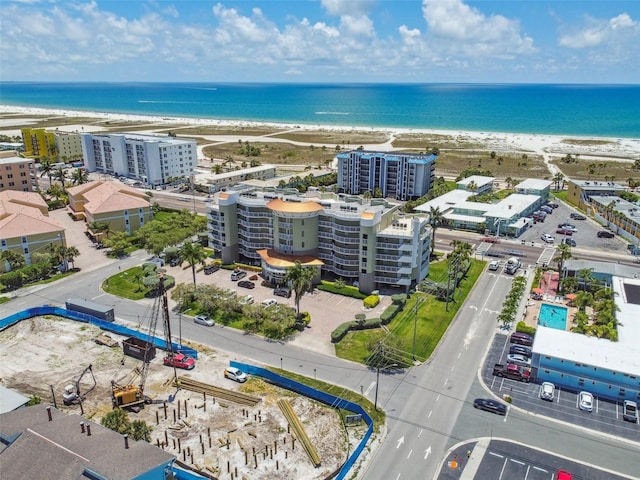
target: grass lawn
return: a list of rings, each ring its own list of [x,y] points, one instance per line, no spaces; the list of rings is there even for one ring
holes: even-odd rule
[[[338,357],[363,363],[370,354],[374,346],[387,335],[392,334],[400,338],[404,351],[410,354],[412,349],[416,302],[420,301],[418,308],[415,352],[418,359],[424,361],[430,357],[442,337],[483,270],[485,262],[477,260],[472,260],[472,264],[466,276],[455,295],[455,302],[449,302],[449,312],[445,308],[446,304],[431,295],[420,293],[413,294],[408,300],[404,308],[387,327],[389,334],[382,329],[377,329],[349,332],[342,341],[336,344],[336,353]],[[446,278],[446,261],[431,264],[429,278]]]
[[[145,298],[150,290],[141,282],[144,275],[143,270],[141,266],[136,266],[112,276],[103,282],[102,286],[105,292],[125,298],[133,300],[139,300]]]

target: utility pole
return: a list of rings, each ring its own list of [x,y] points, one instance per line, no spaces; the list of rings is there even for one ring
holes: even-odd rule
[[[377,347],[376,354],[377,352],[376,361],[376,366],[377,373],[376,380],[376,384],[374,404],[374,408],[377,412],[378,387],[379,389],[379,378],[381,357],[382,347],[382,342],[379,342]]]
[[[414,326],[413,337],[412,352],[412,356],[414,361],[416,360],[415,353],[416,346],[417,324],[417,317],[418,313],[419,305],[422,301],[422,298],[418,297],[416,301],[414,313]]]

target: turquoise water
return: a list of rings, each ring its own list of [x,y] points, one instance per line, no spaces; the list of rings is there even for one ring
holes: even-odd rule
[[[538,324],[544,326],[560,330],[566,330],[566,325],[568,310],[566,307],[542,303],[540,308]]]
[[[549,84],[538,85],[492,84],[223,84],[209,83],[99,83],[0,82],[0,103],[7,105],[142,115],[268,122],[294,124],[456,130],[486,132],[562,134],[589,136],[639,138],[640,132],[640,85],[587,85]]]

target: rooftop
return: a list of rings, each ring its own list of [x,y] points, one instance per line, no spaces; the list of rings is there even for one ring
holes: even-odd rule
[[[472,175],[461,180],[457,182],[457,185],[467,186],[472,182],[476,184],[476,186],[481,187],[487,184],[492,183],[496,179],[493,177],[477,175]]]
[[[587,191],[591,190],[598,191],[608,190],[613,191],[626,191],[628,187],[612,182],[599,181],[591,180],[587,181],[577,180],[571,180],[571,182],[578,186],[583,190]]]
[[[551,186],[552,182],[548,180],[536,179],[532,178],[528,178],[515,186],[515,190],[543,190]]]
[[[0,165],[5,165],[21,163],[29,162],[33,163],[34,161],[33,159],[25,158],[17,156],[11,156],[9,157],[0,157]]]
[[[73,187],[67,189],[69,195],[74,197],[79,196],[83,197],[85,203],[84,207],[86,211],[93,214],[111,212],[116,212],[128,209],[132,209],[149,207],[150,203],[149,199],[144,192],[119,182],[109,182],[95,181]]]

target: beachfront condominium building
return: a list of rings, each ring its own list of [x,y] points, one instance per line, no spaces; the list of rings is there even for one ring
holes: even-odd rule
[[[416,199],[426,194],[433,186],[435,174],[435,161],[437,157],[432,154],[416,154],[397,152],[375,152],[360,150],[339,153],[336,157],[338,161],[338,187],[340,192],[357,195],[367,193],[371,195],[402,200]]]
[[[83,155],[81,139],[79,133],[75,132],[70,132],[60,131],[56,129],[54,132],[54,136],[57,154],[57,158],[62,162],[67,162],[82,159]]]
[[[179,178],[190,178],[197,164],[197,150],[195,141],[173,137],[131,133],[102,134],[80,133],[85,166],[89,172],[96,171],[112,175],[125,177],[138,180],[150,186],[163,185]]]
[[[34,129],[30,128],[23,128],[21,131],[25,150],[24,153],[27,157],[39,159],[46,157],[53,162],[57,161],[57,150],[54,133],[46,131],[44,128],[38,128]]]
[[[264,278],[275,284],[281,284],[288,269],[298,261],[304,265],[315,267],[324,277],[338,279],[359,285],[361,291],[368,293],[381,288],[399,288],[405,292],[428,275],[430,246],[432,231],[425,216],[404,216],[399,211],[400,205],[381,199],[364,200],[363,198],[344,194],[324,193],[312,188],[303,196],[294,190],[282,192],[253,190],[245,192],[231,191],[218,193],[214,202],[208,208],[208,215],[210,244],[222,253],[222,263],[245,262],[262,266]]]
[[[28,192],[34,190],[38,187],[37,176],[33,159],[25,158],[14,156],[3,157],[0,157],[0,191],[9,190],[25,191]]]

